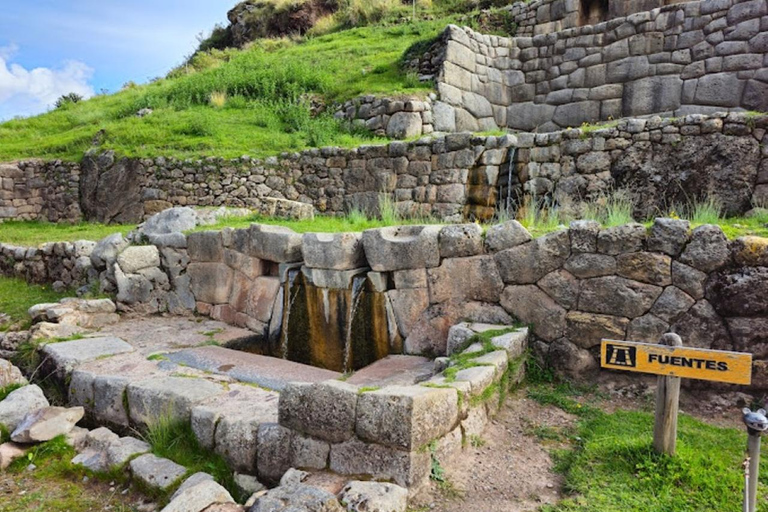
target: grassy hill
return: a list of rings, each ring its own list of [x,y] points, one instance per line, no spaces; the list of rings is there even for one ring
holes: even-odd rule
[[[376,0],[346,2],[346,7],[327,19],[320,20],[310,35],[276,39],[257,39],[241,50],[233,48],[199,51],[165,78],[143,86],[130,85],[115,94],[70,104],[36,117],[0,123],[0,161],[30,158],[56,158],[78,161],[90,147],[114,150],[123,155],[146,157],[159,155],[183,158],[205,156],[238,157],[244,155],[260,157],[326,145],[354,146],[375,140],[369,132],[353,130],[332,118],[332,104],[363,94],[427,94],[432,86],[421,82],[402,68],[401,59],[409,46],[435,38],[450,22],[471,22],[473,15],[466,10],[481,6],[472,0],[440,0],[436,6],[420,0],[416,20],[409,18],[410,7],[399,2]],[[380,3],[390,5],[375,16],[351,16],[350,10],[356,7],[369,10]],[[314,116],[310,114],[310,103],[326,104],[326,112]],[[138,117],[136,113],[145,108],[153,109],[150,115]],[[286,0],[260,0],[261,4],[267,3],[286,4]],[[368,26],[348,28],[354,21]],[[209,40],[203,42],[203,49],[212,46]]]

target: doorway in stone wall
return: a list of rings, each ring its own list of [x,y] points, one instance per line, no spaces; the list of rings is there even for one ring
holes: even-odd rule
[[[593,25],[607,20],[609,9],[609,0],[580,0],[580,26]]]

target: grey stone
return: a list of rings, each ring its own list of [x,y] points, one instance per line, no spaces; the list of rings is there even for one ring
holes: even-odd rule
[[[408,289],[427,288],[427,269],[410,269],[408,270],[401,270],[393,272],[393,278],[396,289]]]
[[[545,292],[563,307],[570,310],[576,306],[579,292],[579,282],[571,273],[566,270],[561,269],[552,272],[543,277],[537,284]]]
[[[632,320],[627,331],[627,339],[637,341],[652,343],[657,343],[661,336],[668,331],[669,327],[668,323],[650,314],[645,315]]]
[[[624,340],[630,321],[626,318],[606,315],[586,313],[578,311],[572,311],[567,314],[566,319],[567,326],[566,331],[566,336],[571,342],[584,349],[589,349],[600,344],[602,339]]]
[[[171,497],[171,501],[175,499],[187,490],[195,486],[207,481],[214,481],[213,476],[207,473],[203,472],[198,472],[193,474],[184,480]]]
[[[350,270],[334,270],[315,268],[310,268],[303,265],[302,272],[307,282],[319,288],[330,289],[351,289],[355,278],[364,276],[367,272],[367,268],[361,268]],[[277,289],[274,289],[270,297],[274,297],[277,293]]]
[[[366,266],[365,254],[363,248],[361,233],[305,233],[302,239],[302,251],[306,267],[340,270],[355,269]]]
[[[482,229],[480,225],[471,222],[471,224],[449,225],[442,228],[438,237],[440,256],[442,258],[457,258],[473,256],[482,254],[483,250],[483,244]]]
[[[511,220],[503,223],[491,226],[486,233],[486,246],[489,252],[496,252],[512,248],[533,240],[530,234],[517,220]]]
[[[291,461],[293,466],[300,468],[315,470],[320,470],[325,469],[328,464],[330,449],[329,443],[296,434],[292,437],[291,446]]]
[[[620,277],[611,276],[583,280],[582,284],[578,309],[583,311],[606,314],[611,314],[631,318],[636,318],[648,312],[655,301],[662,292],[662,287],[637,282]]]
[[[733,339],[733,347],[735,351],[752,353],[754,358],[759,359],[764,359],[768,357],[768,318],[726,318],[729,331]]]
[[[232,269],[223,263],[190,263],[187,269],[188,274],[190,277],[190,287],[196,301],[212,304],[225,304],[229,302],[230,294],[234,277],[234,273]]]
[[[650,313],[663,320],[668,323],[672,323],[682,314],[695,304],[696,300],[675,286],[668,286],[662,293],[651,308]]]
[[[201,401],[223,393],[223,389],[218,385],[203,379],[178,377],[157,377],[134,382],[128,385],[126,393],[131,421],[146,427],[163,415],[167,415],[175,419],[187,420],[189,417],[192,406]]]
[[[562,338],[550,344],[547,356],[550,363],[557,371],[567,376],[578,380],[583,379],[592,375],[599,369],[598,363],[587,350],[578,347],[566,339]]]
[[[711,225],[703,225],[694,229],[690,241],[681,255],[679,261],[704,272],[711,272],[723,266],[728,262],[730,255],[727,238],[719,226]]]
[[[571,253],[593,253],[597,251],[597,237],[600,230],[600,225],[597,221],[583,220],[579,220],[570,222],[569,232],[571,243]]]
[[[153,286],[151,282],[144,276],[137,274],[125,274],[115,262],[114,267],[114,274],[117,285],[118,291],[116,298],[118,302],[129,305],[145,303],[149,301]]]
[[[26,379],[18,368],[8,361],[0,358],[0,388],[4,388],[11,385],[25,385],[28,383]]]
[[[161,512],[183,512],[208,510],[208,507],[214,504],[230,503],[234,504],[235,501],[226,489],[214,481],[210,480],[206,480],[186,489],[175,497]]]
[[[392,308],[398,330],[402,336],[407,337],[411,334],[411,330],[417,323],[420,317],[429,305],[429,294],[427,288],[420,288],[416,289],[405,289],[391,290],[386,293],[387,297]]]
[[[85,362],[111,356],[133,352],[134,348],[123,340],[115,337],[102,337],[100,338],[86,338],[78,340],[48,344],[42,348],[42,353],[50,359],[56,368],[62,375],[70,372],[79,365]]]
[[[183,232],[195,228],[198,222],[198,218],[197,214],[192,208],[186,207],[173,207],[151,216],[141,227],[141,232],[147,235],[159,235]]]
[[[146,454],[132,460],[129,464],[133,477],[148,487],[153,489],[166,490],[170,488],[185,475],[186,469],[170,460],[158,457],[152,454]]]
[[[695,94],[695,103],[701,105],[709,105],[727,107],[735,107],[739,105],[746,82],[739,80],[736,74],[732,73],[715,73],[703,76],[698,81]]]
[[[133,437],[122,437],[118,442],[111,445],[107,448],[106,455],[109,467],[121,467],[138,455],[142,455],[151,451],[151,446],[147,443]]]
[[[405,488],[389,483],[353,481],[345,486],[340,495],[340,500],[349,512],[406,512],[409,492]]]
[[[25,416],[30,413],[50,405],[39,386],[31,384],[10,392],[4,400],[0,401],[0,425],[4,426],[9,432],[14,431]]]
[[[462,351],[468,344],[471,338],[476,335],[476,332],[469,328],[469,323],[463,322],[450,327],[447,340],[447,347],[446,354],[451,355],[456,352]]]
[[[237,489],[241,495],[250,496],[256,493],[266,490],[266,488],[255,476],[239,473],[234,473],[234,482]]]
[[[662,252],[674,257],[679,255],[687,243],[690,237],[690,222],[686,220],[665,218],[656,218],[651,228],[647,243],[649,251]]]
[[[522,356],[528,348],[528,328],[523,328],[515,331],[492,338],[491,341],[494,347],[501,349],[506,350],[509,360],[512,360]]]
[[[508,286],[504,291],[501,297],[501,305],[513,316],[525,324],[532,324],[533,333],[549,342],[562,337],[565,331],[565,322],[566,310],[559,305],[536,286],[531,285],[523,286]]]
[[[612,275],[616,273],[617,269],[616,257],[607,255],[586,253],[572,255],[565,263],[564,268],[576,277],[582,279]]]
[[[66,408],[49,406],[27,413],[10,435],[13,442],[25,444],[48,441],[58,436],[67,434],[83,417],[85,412],[83,407]]]
[[[147,246],[133,246],[125,248],[117,257],[117,263],[125,273],[131,274],[136,273],[140,270],[152,267],[158,267],[160,264],[159,252],[156,246],[151,245]]]
[[[541,237],[525,244],[501,251],[493,255],[504,283],[523,284],[534,283],[550,272],[563,266],[570,254],[570,242],[568,231],[559,231]]]
[[[671,327],[670,331],[679,334],[686,346],[709,349],[724,350],[733,349],[730,335],[723,321],[708,301],[700,300],[691,309],[680,317]]]
[[[188,256],[192,262],[220,262],[224,261],[224,249],[221,231],[203,231],[189,234],[187,237]]]
[[[405,139],[421,135],[422,131],[422,120],[421,115],[417,112],[397,112],[390,119],[386,131],[388,137],[395,139]]]
[[[390,480],[404,487],[417,487],[425,482],[429,474],[430,468],[430,456],[428,451],[403,451],[376,444],[366,443],[354,438],[343,443],[332,445],[331,449],[330,464],[331,471],[343,475],[351,475],[366,476],[376,480]]]
[[[679,108],[681,103],[683,80],[678,76],[667,75],[642,78],[625,84],[623,92],[623,116],[639,116],[654,113],[673,111]]]
[[[354,435],[358,391],[356,387],[337,381],[327,381],[322,383],[310,385],[289,384],[281,393],[281,397],[279,405],[279,422],[283,426],[313,437],[336,443],[345,441]]]
[[[452,132],[456,131],[456,117],[454,108],[446,103],[439,101],[433,103],[432,109],[433,117],[433,124],[435,131],[442,132]]]
[[[259,426],[257,448],[257,461],[258,475],[263,481],[272,483],[280,481],[280,479],[291,466],[291,445],[292,431],[277,424],[263,424]]]
[[[704,297],[705,289],[705,285],[708,275],[705,273],[673,260],[672,267],[672,283],[679,288],[695,299],[698,300]]]
[[[302,235],[298,234],[286,227],[269,225],[254,224],[249,228],[249,233],[251,238],[250,249],[250,256],[274,262],[286,263],[297,262],[303,260],[302,251]]]
[[[249,512],[344,512],[344,508],[339,503],[335,496],[327,491],[306,485],[300,484],[294,484],[278,487],[269,491],[255,501]]]
[[[642,251],[646,236],[646,228],[641,224],[634,223],[603,229],[598,236],[598,252],[611,255],[617,255],[622,253]]]
[[[760,316],[768,316],[768,267],[743,267],[729,271],[720,272],[711,276],[706,286],[706,298],[716,307],[718,312],[724,316],[733,317]]]
[[[416,450],[449,432],[458,422],[458,398],[455,390],[431,388],[416,386],[389,386],[379,390],[361,394],[358,401],[356,427],[356,434],[363,440],[398,448]]]
[[[363,244],[369,264],[374,271],[381,272],[408,269],[436,267],[439,263],[440,259],[438,238],[441,226],[399,226],[367,230],[363,232]]]
[[[116,261],[118,255],[123,249],[129,245],[129,242],[125,239],[121,233],[114,233],[97,242],[90,255],[91,262],[94,268],[99,269],[110,268],[112,263]]]
[[[473,300],[489,302],[498,302],[499,296],[503,288],[503,284],[494,259],[490,256],[474,256],[466,258],[450,258],[444,259],[439,267],[428,269],[427,274],[428,278],[430,303],[438,303],[453,299],[464,300]]]
[[[621,254],[616,257],[617,263],[617,272],[620,276],[642,282],[661,286],[665,286],[671,283],[671,259],[668,255],[646,252],[638,252],[634,253],[627,253]]]

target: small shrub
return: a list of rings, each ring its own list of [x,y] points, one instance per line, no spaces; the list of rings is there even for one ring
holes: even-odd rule
[[[55,103],[55,107],[58,109],[66,107],[77,103],[83,100],[83,96],[75,92],[71,92],[58,98]]]
[[[209,100],[210,105],[216,108],[222,108],[226,105],[227,101],[227,96],[226,92],[219,91],[215,91],[210,93]]]
[[[723,217],[723,209],[721,201],[715,197],[709,196],[702,200],[696,201],[690,206],[689,211],[690,220],[695,224],[719,224]]]

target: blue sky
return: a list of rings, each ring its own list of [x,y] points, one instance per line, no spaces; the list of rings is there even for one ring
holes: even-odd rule
[[[129,80],[141,83],[165,74],[196,48],[197,34],[210,31],[214,23],[226,23],[226,12],[236,4],[236,0],[17,0],[0,0],[0,120],[39,113],[48,110],[56,98],[71,91],[88,97],[105,89],[114,92]]]

